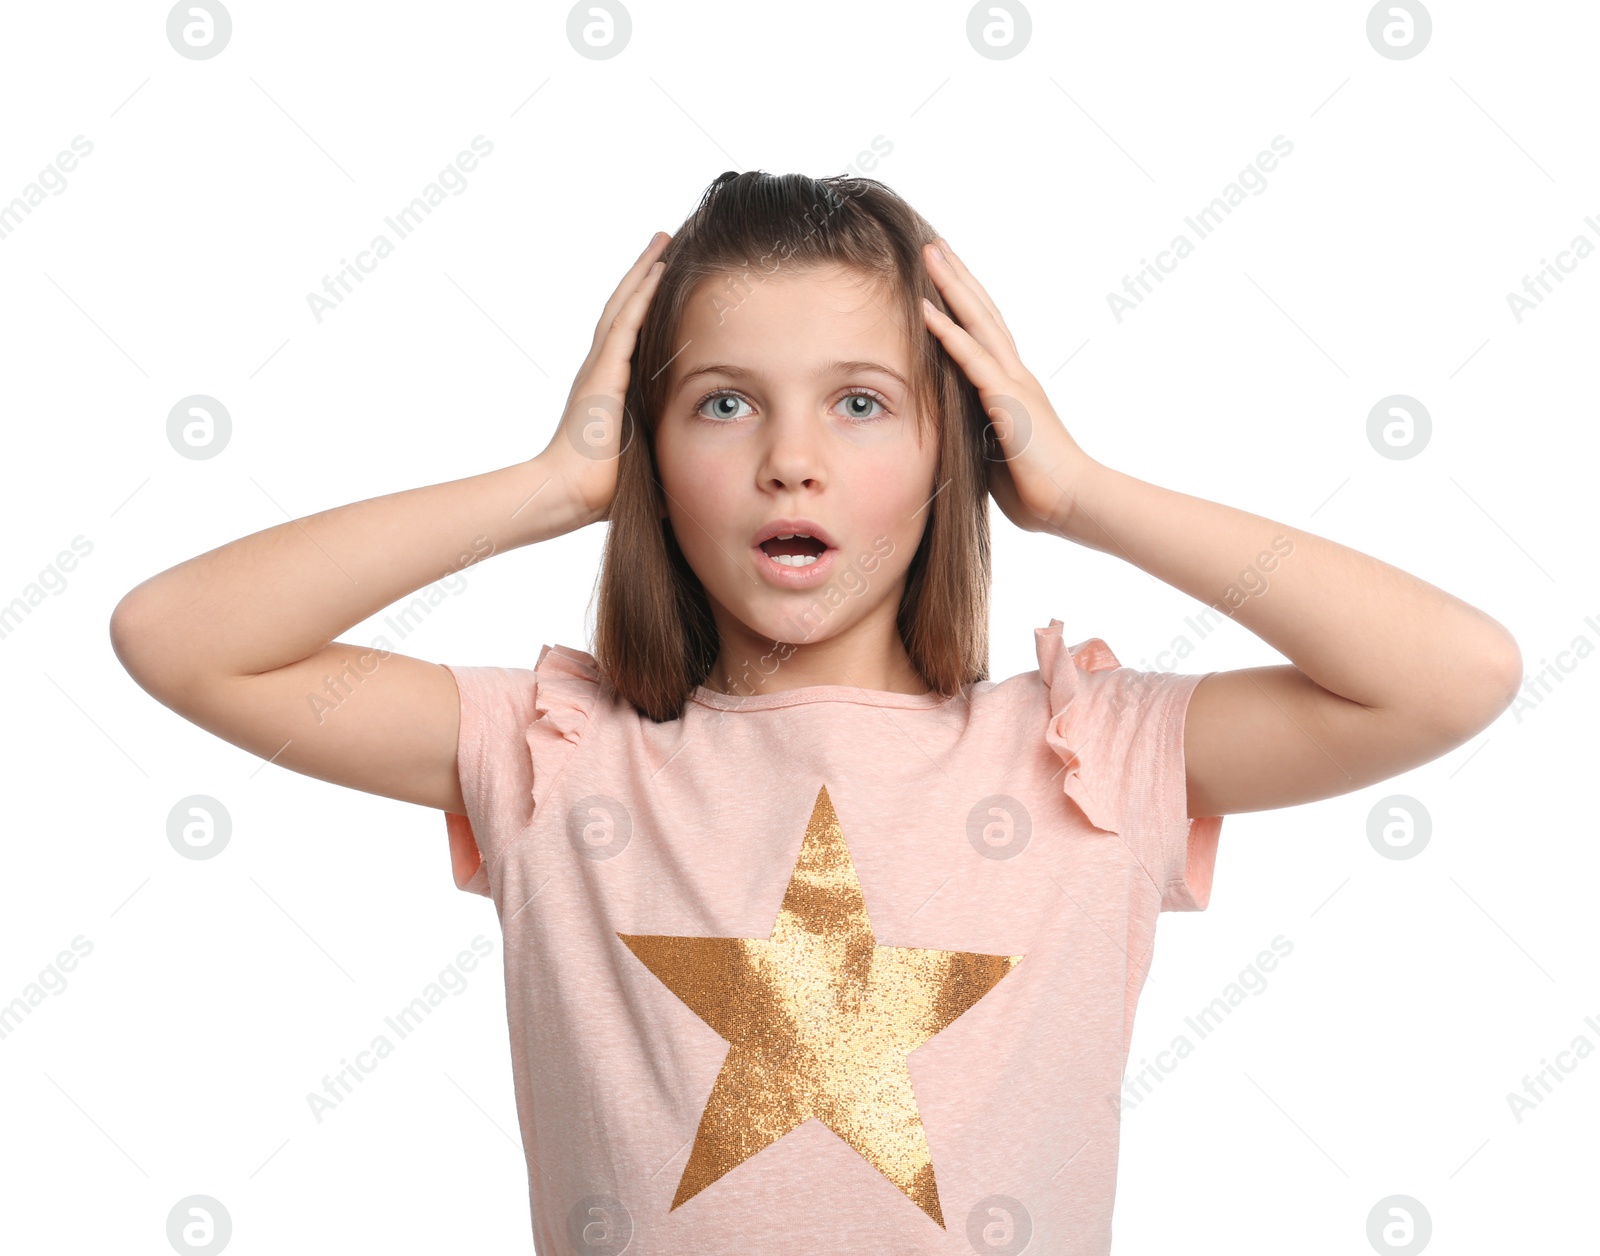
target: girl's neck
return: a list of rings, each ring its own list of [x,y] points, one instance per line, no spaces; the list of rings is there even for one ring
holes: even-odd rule
[[[847,675],[819,672],[808,676],[782,664],[764,671],[752,664],[741,668],[720,656],[703,683],[708,690],[732,696],[751,696],[771,694],[793,689],[835,685],[918,696],[932,692],[928,684],[904,658],[886,669],[887,675],[876,675],[869,678],[880,683],[864,683],[867,679],[857,672]]]

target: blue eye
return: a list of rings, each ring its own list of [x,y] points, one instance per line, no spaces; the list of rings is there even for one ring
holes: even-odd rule
[[[860,401],[870,402],[879,406],[883,413],[887,413],[887,408],[881,400],[874,394],[865,391],[848,393],[843,400],[847,402]],[[881,414],[871,414],[865,415],[853,412],[847,407],[847,415],[857,421],[870,421],[884,416]]]
[[[720,408],[730,403],[740,403],[749,404],[742,395],[730,390],[719,390],[708,394],[699,401],[695,408],[695,416],[714,423],[729,423],[748,416]],[[864,424],[876,421],[888,415],[887,403],[877,394],[868,390],[855,390],[845,394],[841,401],[846,403],[869,402],[879,406],[879,413],[861,414],[854,405],[847,405],[844,415],[854,423]],[[710,416],[703,412],[709,403],[716,409]]]
[[[696,413],[703,417],[710,418],[714,421],[723,421],[737,419],[745,416],[725,412],[710,416],[700,414],[709,401],[720,405],[727,402],[739,402],[744,400],[739,395],[731,392],[711,393],[696,406]]]

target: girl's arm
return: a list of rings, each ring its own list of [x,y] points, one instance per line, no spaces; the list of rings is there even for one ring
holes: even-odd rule
[[[490,556],[561,534],[586,523],[543,456],[487,473],[356,502],[250,534],[153,576],[123,596],[110,621],[113,650],[132,677],[152,696],[191,722],[279,766],[372,793],[460,813],[464,808],[455,769],[460,698],[453,678],[442,665],[333,638],[418,589]]]
[[[1185,748],[1190,816],[1210,816],[1288,806],[1346,793],[1434,759],[1487,726],[1512,702],[1521,681],[1521,655],[1510,633],[1491,617],[1430,584],[1348,547],[1249,513],[1150,484],[1097,463],[1078,446],[1017,354],[1015,342],[991,297],[944,241],[923,248],[927,271],[956,317],[925,303],[925,323],[973,382],[1000,438],[1006,460],[992,464],[991,487],[1005,514],[1025,530],[1047,532],[1120,557],[1235,618],[1293,662],[1210,675],[1198,684],[1186,709]]]
[[[1485,613],[1415,576],[1341,544],[1247,512],[1154,485],[1086,459],[1072,471],[1071,492],[1043,530],[1119,557],[1231,616],[1293,662],[1213,674],[1197,686],[1188,708],[1185,737],[1191,816],[1216,815],[1288,806],[1349,792],[1426,762],[1462,743],[1493,721],[1514,699],[1522,678],[1521,655],[1509,631]]]
[[[368,792],[464,814],[456,761],[460,696],[448,668],[383,649],[336,641],[334,637],[418,589],[488,557],[607,519],[615,491],[631,355],[661,272],[659,258],[672,237],[657,231],[608,299],[556,430],[542,454],[500,470],[349,504],[261,531],[186,561],[143,582],[122,599],[111,618],[112,648],[134,679],[163,704],[212,733],[283,767]]]

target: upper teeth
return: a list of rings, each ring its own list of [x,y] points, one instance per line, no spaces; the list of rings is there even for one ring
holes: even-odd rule
[[[783,565],[798,567],[809,566],[819,560],[813,555],[779,555],[773,557],[773,561]],[[807,539],[815,539],[804,533],[780,533],[774,535],[771,539],[782,540],[803,537]]]

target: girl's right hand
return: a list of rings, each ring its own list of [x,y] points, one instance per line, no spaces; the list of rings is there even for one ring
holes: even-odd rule
[[[673,237],[658,231],[616,288],[601,313],[590,350],[575,378],[559,427],[538,459],[552,470],[556,487],[564,494],[578,527],[607,519],[615,492],[621,444],[623,407],[630,378],[631,360],[640,328],[664,267],[657,260]]]

